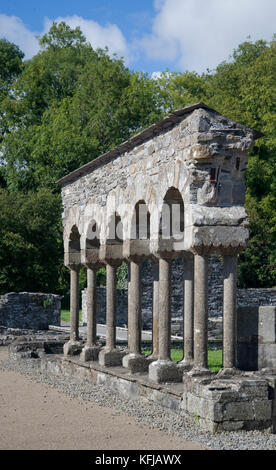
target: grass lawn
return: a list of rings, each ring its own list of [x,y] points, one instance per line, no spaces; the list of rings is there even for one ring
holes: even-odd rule
[[[215,372],[217,372],[221,369],[222,365],[222,350],[209,350],[208,353],[208,365],[209,369]],[[180,349],[172,349],[171,352],[171,359],[176,362],[181,361],[183,357],[183,351]],[[148,350],[142,351],[147,355],[151,354],[151,351]]]
[[[209,350],[208,353],[208,363],[209,369],[210,369],[215,372],[218,372],[222,366],[222,350]],[[183,353],[182,349],[172,349],[171,352],[171,359],[176,362],[181,361],[183,357]],[[70,320],[70,311],[68,310],[61,310],[61,320],[67,322],[71,321]],[[148,350],[143,350],[143,351],[146,355],[150,355],[152,351]],[[79,321],[81,321],[81,318],[82,310],[80,310],[79,315]]]
[[[70,322],[70,310],[61,310],[61,320],[65,322]],[[79,321],[81,321],[81,317],[82,311],[81,309],[79,312]]]

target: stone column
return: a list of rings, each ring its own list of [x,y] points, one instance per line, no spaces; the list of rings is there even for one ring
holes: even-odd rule
[[[131,260],[129,266],[129,281],[128,288],[129,286],[128,305],[128,354],[123,359],[123,366],[129,369],[132,373],[146,371],[148,370],[148,362],[145,356],[141,354],[141,281],[141,265],[138,260]]]
[[[236,306],[237,273],[237,254],[229,255],[224,256],[224,271],[223,269],[224,285],[223,310],[223,369],[234,369],[236,366],[236,326],[237,328]]]
[[[159,262],[159,359],[165,361],[170,361],[170,354],[171,346],[170,348],[171,338],[171,261],[166,259],[161,258]]]
[[[194,341],[193,335],[194,337],[194,255],[183,259],[184,271],[184,338],[183,351],[184,349],[183,360],[180,364],[184,367],[188,369],[192,367],[194,358],[194,349],[193,345]]]
[[[80,359],[84,361],[97,360],[100,348],[100,346],[96,344],[96,295],[96,268],[90,265],[87,269],[87,342],[85,346],[82,351]]]
[[[116,347],[116,267],[108,263],[106,266],[106,348],[109,350],[114,350]]]
[[[153,262],[153,311],[152,334],[152,346],[153,350],[150,357],[157,359],[159,355],[159,265],[157,262]]]
[[[193,372],[208,372],[208,259],[207,255],[196,253],[194,259],[194,365]]]
[[[70,266],[70,328],[70,341],[64,344],[64,355],[75,355],[80,353],[81,349],[81,345],[79,341],[79,274],[80,266]]]
[[[182,380],[182,373],[175,363],[172,362],[170,358],[171,342],[171,260],[163,258],[160,258],[159,263],[159,353],[158,360],[150,364],[149,369],[149,378],[155,382],[159,383],[164,382],[173,382]]]
[[[122,358],[124,354],[121,350],[116,349],[116,278],[117,264],[108,262],[106,265],[106,346],[100,351],[99,356],[99,363],[104,366],[116,366],[122,364]]]

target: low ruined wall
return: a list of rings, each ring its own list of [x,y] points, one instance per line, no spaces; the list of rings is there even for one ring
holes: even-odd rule
[[[249,306],[247,307],[241,307],[238,309],[237,322],[237,352],[238,368],[242,370],[251,370],[253,371],[268,368],[276,369],[276,307],[270,306]]]
[[[214,255],[209,257],[208,288],[208,296],[209,318],[218,318],[222,316],[223,312],[223,265],[220,257]],[[172,271],[172,303],[173,333],[182,335],[183,325],[183,263],[181,259],[173,260]],[[144,329],[151,329],[152,323],[153,275],[151,261],[143,262],[142,273],[142,316]],[[237,303],[239,307],[265,305],[276,306],[276,289],[261,289],[238,289],[237,296]],[[128,296],[127,289],[117,289],[117,326],[122,326],[127,324],[128,314]],[[106,289],[100,286],[97,290],[97,323],[105,323],[106,301]],[[86,288],[82,293],[82,318],[84,323],[87,323],[86,306]]]
[[[61,301],[61,297],[53,294],[35,293],[10,293],[0,296],[0,325],[10,328],[21,328],[43,330],[48,329],[49,324],[50,325],[60,326]]]

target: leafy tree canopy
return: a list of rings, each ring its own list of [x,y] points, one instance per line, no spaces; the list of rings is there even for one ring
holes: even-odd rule
[[[0,291],[25,290],[68,291],[68,275],[63,267],[61,213],[61,205],[56,180],[129,138],[133,134],[155,122],[168,112],[198,101],[203,101],[223,114],[263,132],[264,137],[256,141],[248,162],[246,206],[251,224],[251,235],[247,250],[239,257],[240,286],[276,286],[276,120],[275,116],[276,42],[275,36],[270,43],[261,40],[254,43],[249,40],[241,44],[234,52],[230,60],[219,65],[216,70],[200,75],[194,72],[179,73],[166,71],[154,80],[146,74],[129,70],[117,56],[110,57],[107,50],[95,50],[86,40],[79,28],[72,29],[64,23],[53,24],[49,32],[40,38],[40,51],[30,60],[22,62],[24,55],[16,45],[0,39],[0,189],[0,201],[2,212],[0,216],[1,245],[0,250]],[[119,287],[124,284],[126,269],[124,265],[120,272]],[[98,274],[98,282],[104,283],[104,271]],[[82,273],[82,285],[85,281],[85,273]]]
[[[8,98],[1,103],[5,113],[4,121],[8,130],[4,138],[2,149],[5,165],[7,185],[16,189],[32,189],[47,185],[54,187],[55,180],[91,160],[97,156],[120,143],[134,133],[158,119],[160,115],[156,90],[157,84],[146,75],[141,73],[135,73],[126,68],[122,61],[115,57],[109,57],[106,50],[94,50],[86,41],[79,29],[72,30],[64,22],[58,25],[54,23],[49,33],[41,38],[40,42],[42,49],[38,54],[25,64],[24,69],[15,85],[14,96]]]

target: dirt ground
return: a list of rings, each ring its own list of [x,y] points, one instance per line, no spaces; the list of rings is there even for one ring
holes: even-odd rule
[[[69,449],[76,450],[86,449],[91,450],[198,450],[203,449],[199,444],[176,437],[171,436],[161,430],[150,429],[145,425],[137,422],[135,418],[117,414],[115,409],[105,408],[91,402],[87,402],[70,397],[46,384],[32,382],[27,378],[15,372],[0,370],[0,450],[14,449],[53,450]],[[5,360],[8,356],[6,348],[0,348],[0,360]]]

